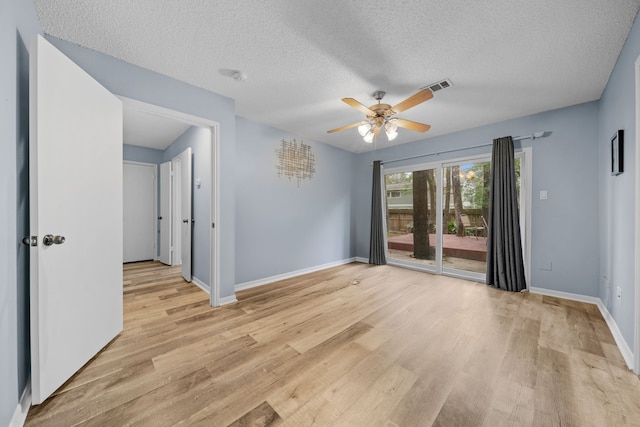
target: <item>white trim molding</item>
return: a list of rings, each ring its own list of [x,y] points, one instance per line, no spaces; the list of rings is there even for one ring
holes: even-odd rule
[[[9,427],[23,427],[26,421],[27,415],[32,403],[31,394],[31,380],[29,379],[26,385],[19,402],[14,412],[14,414],[9,424]]]
[[[208,285],[207,285],[202,281],[196,277],[194,276],[192,276],[192,283],[197,286],[201,289],[208,294],[210,294],[210,290]]]
[[[600,298],[571,293],[532,286],[528,289],[532,293],[555,297],[570,300],[598,305],[601,301]]]
[[[360,257],[355,257],[354,261],[357,262],[361,263],[368,264],[369,262],[368,258]]]
[[[635,171],[635,225],[634,244],[635,252],[634,256],[635,260],[634,265],[634,344],[634,372],[640,376],[640,174],[637,169],[640,164],[640,56],[636,59],[634,68],[635,80],[635,125],[635,163],[634,167]]]
[[[233,296],[223,297],[219,298],[219,306],[222,306],[238,302],[234,294]]]
[[[600,299],[598,299],[598,307],[609,328],[620,351],[629,369],[635,371],[634,366],[634,356],[632,351],[623,337],[614,318],[613,317]]]
[[[634,370],[634,358],[633,353],[621,333],[615,320],[605,306],[600,298],[558,291],[537,287],[531,287],[529,292],[533,293],[550,296],[581,302],[593,304],[597,306],[609,328],[613,336],[617,346],[629,369]]]
[[[235,285],[234,289],[236,292],[272,283],[278,281],[287,279],[314,272],[350,263],[355,262],[357,258],[349,258],[346,259],[321,265],[303,269],[291,272],[251,281]]]

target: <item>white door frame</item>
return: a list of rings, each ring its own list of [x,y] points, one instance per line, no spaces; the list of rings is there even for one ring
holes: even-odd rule
[[[635,142],[635,166],[634,170],[635,176],[635,234],[634,238],[635,242],[634,283],[634,336],[633,351],[634,355],[632,368],[635,373],[640,375],[640,173],[638,173],[637,168],[640,164],[640,56],[636,59],[634,68],[635,80],[635,137],[633,141]]]
[[[218,231],[220,225],[219,220],[220,216],[219,212],[220,202],[219,175],[220,171],[219,162],[219,123],[211,120],[162,107],[126,97],[118,96],[122,100],[124,109],[131,109],[151,114],[162,117],[176,120],[197,126],[208,127],[211,131],[211,186],[212,192],[210,212],[211,216],[209,221],[212,225],[209,234],[211,259],[210,260],[209,274],[210,280],[210,305],[215,307],[220,305],[219,287],[220,277],[220,239]]]
[[[158,218],[162,218],[159,224],[160,235],[158,239],[159,259],[162,263],[169,265],[173,265],[173,247],[172,243],[173,229],[172,223],[173,219],[172,210],[172,192],[171,188],[173,184],[172,173],[172,166],[171,161],[161,163],[158,167],[159,171],[158,175],[160,203],[160,209]]]
[[[182,179],[182,162],[176,162],[176,158],[174,158],[170,161],[171,165],[171,177],[172,177],[170,190],[171,192],[171,200],[172,226],[171,239],[173,255],[172,260],[172,266],[181,265],[183,260],[182,253],[182,215],[181,211],[182,187],[180,184]]]
[[[173,187],[172,208],[174,216],[174,228],[172,238],[176,246],[180,248],[179,258],[182,269],[182,276],[188,283],[193,281],[192,269],[193,249],[193,218],[194,214],[192,210],[193,191],[192,180],[193,161],[192,156],[192,148],[188,147],[171,160],[172,168],[174,174]],[[185,219],[185,209],[187,209],[188,213]],[[174,265],[178,264],[176,259]]]

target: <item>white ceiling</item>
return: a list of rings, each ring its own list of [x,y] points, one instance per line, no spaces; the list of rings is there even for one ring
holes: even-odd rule
[[[355,128],[329,135],[325,131],[363,119],[363,115],[339,100],[351,96],[366,105],[374,104],[372,93],[377,90],[387,91],[385,102],[393,105],[435,81],[449,78],[455,86],[435,94],[433,99],[397,116],[433,125],[426,135],[404,129],[392,144],[380,137],[376,148],[404,143],[548,110],[599,99],[640,6],[640,0],[458,0],[398,0],[391,2],[364,0],[278,0],[266,1],[244,0],[161,0],[34,0],[44,32],[234,99],[237,115],[290,132],[298,138],[324,142],[357,153],[374,148],[362,142]],[[245,83],[231,79],[231,70],[242,70],[247,76]]]
[[[161,150],[165,150],[168,146],[187,130],[191,125],[186,123],[130,108],[124,108],[123,133],[123,140],[124,144],[134,145]]]

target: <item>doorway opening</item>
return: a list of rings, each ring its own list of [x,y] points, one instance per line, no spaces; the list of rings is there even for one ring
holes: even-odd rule
[[[163,147],[147,147],[146,155],[153,155],[157,171],[157,214],[155,218],[156,248],[154,259],[171,266],[179,265],[183,266],[183,277],[209,293],[211,306],[219,306],[219,237],[216,231],[219,210],[218,123],[213,121],[124,97],[118,97],[123,101],[125,135],[124,142],[135,146],[131,147],[125,145],[130,156],[140,156],[145,145],[128,143],[126,138],[128,114],[136,120],[142,120],[142,126],[137,126],[141,133],[158,127],[143,121],[147,119],[162,122],[171,122],[177,135]]]

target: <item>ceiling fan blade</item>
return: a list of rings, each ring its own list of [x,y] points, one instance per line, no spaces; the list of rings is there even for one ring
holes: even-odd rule
[[[434,94],[428,89],[423,89],[415,94],[394,106],[392,109],[396,114],[411,108],[432,98]]]
[[[371,115],[375,115],[375,112],[374,112],[367,107],[356,100],[352,98],[344,98],[341,100],[350,106],[362,112],[367,116]]]
[[[327,131],[327,133],[332,133],[344,130],[358,126],[363,122],[361,121],[348,125],[344,126],[334,129]]]
[[[420,132],[425,132],[429,130],[431,126],[429,125],[404,119],[397,118],[393,120],[399,128],[400,127]]]

